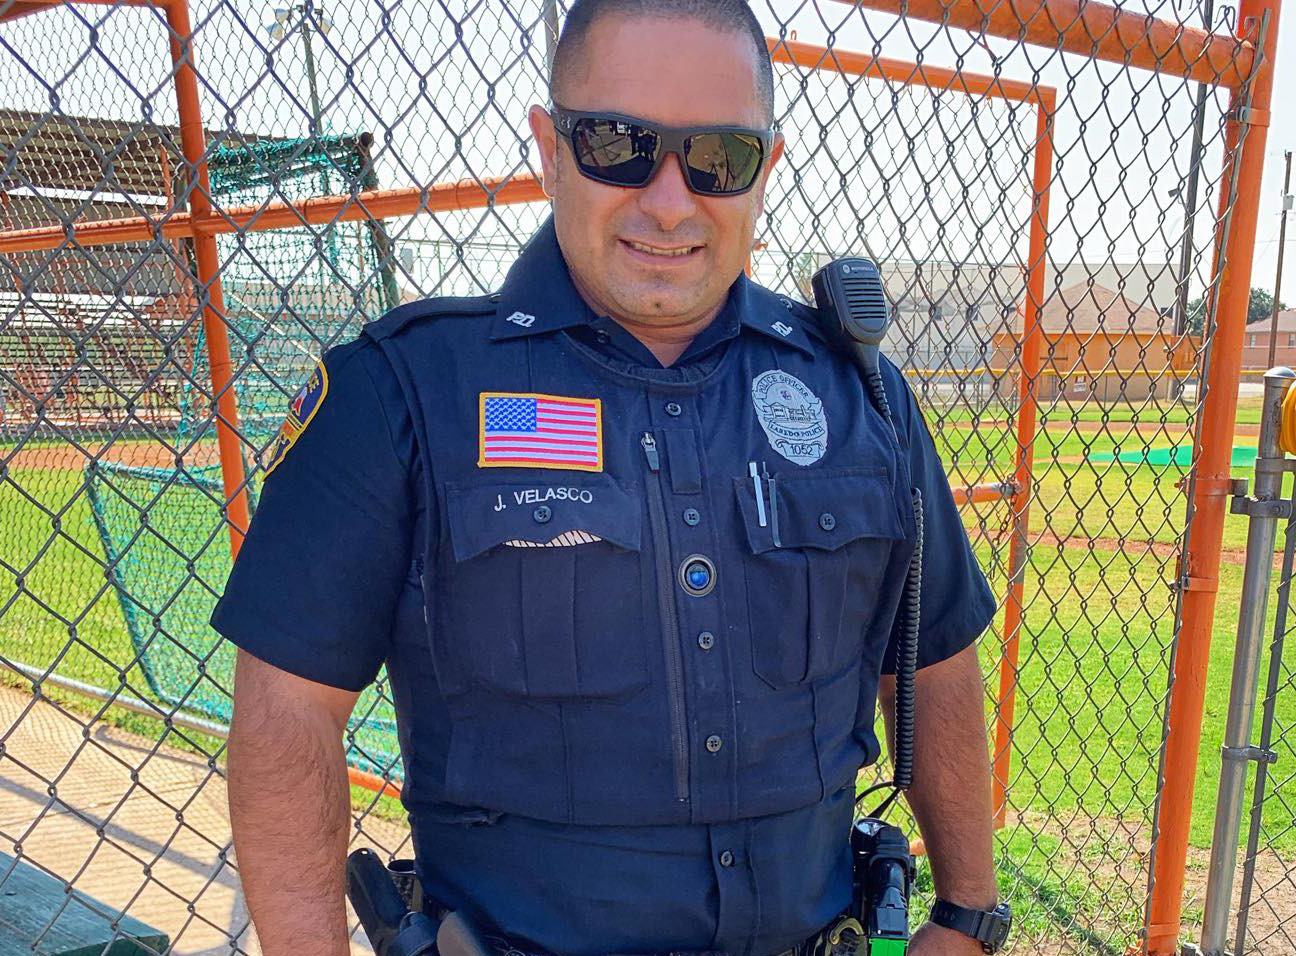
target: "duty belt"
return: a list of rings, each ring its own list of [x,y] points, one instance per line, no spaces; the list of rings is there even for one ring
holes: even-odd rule
[[[850,918],[839,918],[806,940],[794,946],[768,956],[846,956],[853,953],[859,953],[863,944],[863,931],[858,922]],[[496,956],[556,956],[547,951],[509,940],[493,932],[483,932],[482,938],[493,950]],[[603,956],[728,956],[727,952],[714,950],[673,950],[662,953],[608,953]]]

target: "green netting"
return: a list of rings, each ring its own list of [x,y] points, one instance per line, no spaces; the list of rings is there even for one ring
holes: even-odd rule
[[[96,528],[112,571],[110,576],[139,665],[151,692],[162,701],[220,722],[230,721],[234,650],[207,623],[232,567],[222,513],[223,491],[219,465],[174,470],[92,462],[85,473]],[[260,486],[260,470],[251,466],[275,438],[291,397],[330,345],[353,338],[362,326],[396,303],[385,234],[376,224],[348,222],[325,226],[243,233],[218,237],[222,285],[239,414],[239,433],[245,442],[250,506],[254,509]],[[255,141],[215,150],[208,161],[213,203],[224,209],[348,193],[377,186],[368,158],[368,135],[302,140]],[[348,759],[352,766],[401,779],[394,719],[384,672],[358,703],[350,729]],[[177,447],[211,440],[215,429],[206,341],[200,330],[180,402]]]
[[[218,517],[223,494],[219,465],[179,469],[152,468],[93,461],[86,465],[84,477],[93,515],[108,563],[109,575],[123,615],[138,664],[152,693],[161,701],[225,724],[230,721],[234,648],[207,624],[231,569],[228,537]],[[364,691],[350,726],[348,762],[359,768],[401,779],[393,708],[385,692],[385,673],[381,681]]]
[[[328,225],[238,233],[217,237],[223,294],[242,435],[260,454],[278,431],[289,398],[310,373],[319,357],[329,346],[355,337],[361,326],[399,303],[384,227],[373,222],[340,222]],[[274,202],[298,202],[313,196],[348,194],[377,187],[369,157],[369,134],[302,140],[258,140],[213,150],[208,163],[213,204],[225,210],[246,205],[258,209]],[[211,397],[205,338],[200,331],[191,378],[183,396],[179,437],[186,441],[215,426],[210,417]]]

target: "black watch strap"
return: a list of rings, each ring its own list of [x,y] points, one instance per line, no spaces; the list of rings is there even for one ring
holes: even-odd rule
[[[1011,911],[1007,903],[1000,903],[991,912],[963,907],[938,898],[933,905],[929,919],[934,924],[960,932],[978,941],[986,954],[997,954],[1006,942],[1011,926]]]

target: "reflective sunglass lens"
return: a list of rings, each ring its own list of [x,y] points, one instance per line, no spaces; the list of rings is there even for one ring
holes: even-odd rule
[[[640,185],[647,182],[655,165],[661,141],[655,131],[639,125],[616,120],[582,119],[576,123],[573,135],[574,150],[577,161],[583,172],[596,178],[627,186]]]
[[[763,146],[759,138],[744,134],[728,132],[696,134],[686,140],[685,149],[690,180],[694,188],[701,192],[720,194],[740,192],[749,188],[758,174],[763,157]]]

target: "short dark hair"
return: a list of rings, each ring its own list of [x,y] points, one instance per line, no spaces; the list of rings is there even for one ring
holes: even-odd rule
[[[746,0],[574,0],[569,9],[554,55],[549,82],[550,101],[557,102],[556,92],[575,67],[590,31],[600,17],[612,15],[696,20],[714,28],[749,34],[757,53],[758,94],[768,120],[772,122],[774,114],[774,82],[772,61],[766,44],[764,31]]]

